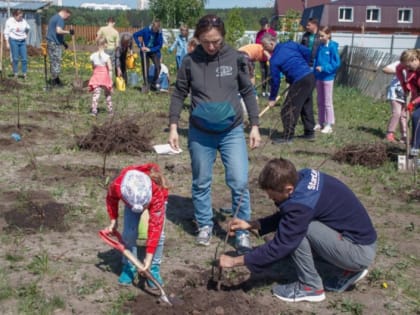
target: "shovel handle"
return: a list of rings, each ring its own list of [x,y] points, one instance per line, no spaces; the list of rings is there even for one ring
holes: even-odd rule
[[[162,300],[170,304],[171,304],[168,299],[162,287],[159,283],[147,269],[145,271],[145,267],[131,252],[131,251],[125,248],[121,234],[116,230],[111,232],[105,229],[99,231],[99,235],[101,239],[105,241],[107,244],[121,252],[134,266],[136,266],[137,270],[141,273],[148,279],[152,281],[160,291]],[[116,240],[111,237],[111,235],[115,236]]]

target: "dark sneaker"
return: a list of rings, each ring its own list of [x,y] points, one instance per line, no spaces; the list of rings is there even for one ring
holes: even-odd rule
[[[305,135],[296,136],[300,139],[310,141],[314,141],[315,139],[315,134],[303,134]]]
[[[293,283],[282,285],[278,285],[273,287],[272,291],[274,296],[284,301],[291,302],[307,301],[312,302],[319,302],[325,300],[325,294],[323,289],[315,289],[305,285],[298,281]]]
[[[222,215],[233,216],[234,212],[232,208],[224,207],[220,208],[219,209],[220,213],[224,214]]]
[[[348,288],[364,278],[368,273],[368,268],[358,272],[346,271],[345,271],[340,275],[327,280],[324,282],[324,286],[327,291],[338,292],[343,292],[348,289]]]
[[[276,145],[287,144],[293,144],[293,137],[289,137],[291,138],[275,138],[272,140],[272,144]]]
[[[238,255],[243,255],[252,250],[250,243],[249,236],[249,234],[245,233],[244,233],[237,236],[236,237],[235,245],[236,251]]]
[[[212,227],[210,226],[205,226],[201,228],[199,228],[199,232],[196,238],[196,243],[200,245],[209,246],[212,235]]]

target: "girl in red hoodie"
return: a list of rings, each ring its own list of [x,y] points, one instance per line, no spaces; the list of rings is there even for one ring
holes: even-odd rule
[[[118,223],[118,204],[121,199],[125,203],[124,213],[123,240],[126,247],[137,257],[137,248],[136,241],[138,237],[138,226],[142,212],[147,209],[149,210],[149,217],[146,247],[146,255],[143,263],[146,269],[150,269],[150,271],[157,281],[163,286],[163,282],[160,273],[160,267],[165,237],[164,232],[164,226],[166,207],[168,196],[168,186],[167,181],[160,171],[159,166],[150,162],[149,164],[127,166],[121,172],[114,181],[110,184],[106,199],[107,209],[111,222],[107,229],[111,232],[117,229]],[[125,285],[130,285],[134,279],[136,272],[136,268],[123,256],[123,266],[121,274],[119,278],[119,283]],[[155,287],[151,281],[146,281],[151,288]]]

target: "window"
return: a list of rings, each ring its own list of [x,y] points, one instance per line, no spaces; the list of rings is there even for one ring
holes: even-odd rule
[[[339,21],[344,22],[352,22],[353,20],[353,8],[351,7],[340,7],[339,10]]]
[[[413,9],[409,8],[401,8],[399,9],[398,10],[398,23],[412,23],[413,11]]]
[[[369,7],[368,7],[366,11],[366,22],[381,22],[381,11],[379,8]]]

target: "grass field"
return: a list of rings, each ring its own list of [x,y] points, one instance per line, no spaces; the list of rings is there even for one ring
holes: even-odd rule
[[[0,159],[1,163],[0,190],[2,205],[0,216],[0,314],[290,314],[420,314],[420,233],[419,177],[414,174],[398,172],[397,156],[406,152],[403,144],[386,144],[383,140],[390,111],[388,102],[370,100],[349,87],[336,87],[334,93],[336,120],[333,134],[325,135],[318,133],[315,142],[295,141],[293,145],[277,146],[271,145],[270,134],[283,130],[279,117],[280,107],[275,107],[262,117],[260,128],[264,145],[250,152],[250,183],[253,217],[258,217],[276,210],[256,184],[259,171],[270,158],[282,156],[293,161],[298,168],[308,167],[317,168],[339,178],[352,188],[368,209],[378,233],[377,257],[366,278],[351,291],[340,294],[328,293],[325,302],[288,304],[272,298],[270,290],[279,275],[266,279],[252,279],[243,267],[226,272],[225,280],[237,286],[220,291],[209,288],[207,282],[215,251],[224,239],[223,228],[227,219],[217,209],[229,205],[230,196],[224,183],[224,173],[220,158],[215,161],[213,199],[215,221],[221,225],[208,249],[194,245],[194,228],[190,190],[191,178],[186,135],[188,124],[187,105],[183,112],[180,127],[182,154],[173,156],[159,156],[152,152],[142,152],[137,154],[111,153],[107,155],[103,174],[104,154],[77,148],[76,139],[88,134],[93,127],[132,118],[149,133],[153,144],[167,143],[167,116],[170,95],[166,93],[141,93],[141,87],[130,87],[124,92],[115,91],[113,95],[115,114],[113,118],[108,117],[101,97],[101,111],[96,119],[89,116],[91,96],[87,91],[74,91],[71,86],[74,76],[73,54],[67,50],[63,64],[63,79],[68,85],[60,89],[45,90],[43,57],[30,57],[28,80],[11,80],[10,69],[6,66],[0,86]],[[162,272],[168,292],[193,305],[192,310],[184,306],[170,308],[156,303],[156,299],[142,289],[142,282],[136,287],[120,287],[117,283],[120,256],[97,237],[97,231],[109,224],[105,206],[106,185],[117,170],[129,164],[155,162],[159,164],[172,184],[166,223],[166,243]],[[350,145],[365,147],[385,144],[388,153],[385,161],[375,168],[338,162],[332,159],[335,153]],[[87,51],[77,54],[79,62],[79,72],[83,80],[87,80],[91,74]],[[164,53],[164,60],[173,75],[175,70],[174,57]],[[18,133],[23,140],[17,142],[11,138],[11,133]],[[266,106],[264,99],[260,98],[260,110]],[[264,241],[253,237],[252,241],[255,245]],[[298,124],[297,134],[302,134],[302,125]]]

